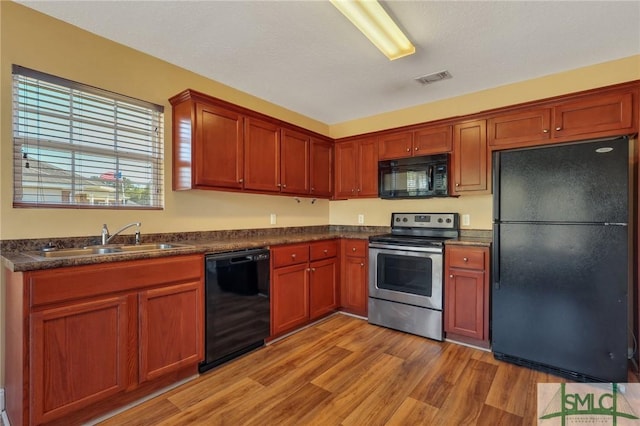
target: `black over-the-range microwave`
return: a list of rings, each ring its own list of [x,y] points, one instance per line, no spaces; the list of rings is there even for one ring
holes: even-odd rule
[[[449,154],[434,155],[382,161],[378,162],[378,179],[379,197],[385,199],[414,198],[444,197],[449,196],[448,185]]]

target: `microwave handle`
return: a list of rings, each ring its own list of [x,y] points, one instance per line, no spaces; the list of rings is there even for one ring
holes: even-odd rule
[[[434,177],[435,172],[435,168],[433,165],[429,165],[428,168],[428,189],[430,192],[434,190],[434,181],[435,175]]]

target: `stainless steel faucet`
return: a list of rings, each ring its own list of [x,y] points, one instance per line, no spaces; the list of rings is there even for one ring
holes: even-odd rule
[[[135,244],[140,244],[140,237],[141,239],[140,230],[141,222],[135,222],[127,224],[118,230],[112,235],[110,235],[107,225],[104,223],[101,232],[101,241],[102,245],[106,245],[115,237],[125,230],[133,226],[137,227],[135,234]]]

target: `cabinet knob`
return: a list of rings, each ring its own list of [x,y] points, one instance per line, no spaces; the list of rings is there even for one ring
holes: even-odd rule
[[[562,129],[562,127],[556,127],[555,131],[556,130],[557,131],[561,131]]]
[[[311,271],[311,268],[306,268],[306,271],[309,272]]]
[[[549,130],[547,129],[543,129],[543,133],[546,133],[544,134],[549,133]]]
[[[243,180],[242,178],[238,180],[238,183],[243,183],[244,179]]]
[[[363,267],[364,267],[364,263],[360,263],[360,266]]]
[[[454,278],[454,275],[450,274],[452,275],[449,275],[449,278]]]
[[[315,268],[311,268],[311,272],[315,272],[316,269]]]
[[[353,246],[352,251],[355,252],[356,250],[355,246],[354,248]]]
[[[355,189],[352,189],[352,193],[355,192]]]
[[[357,192],[361,192],[361,189],[359,188],[358,187]]]
[[[414,150],[417,151],[419,150],[419,147],[415,147]]]
[[[459,183],[456,183],[455,186],[458,187],[459,187]]]
[[[324,254],[327,254],[328,252],[327,248],[326,250],[325,248],[323,251]]]
[[[285,188],[287,187],[286,184],[283,184],[282,187]]]
[[[291,254],[291,256],[294,260],[296,258],[296,254],[294,253],[295,254]]]
[[[468,258],[466,257],[464,257],[463,260],[464,262],[468,262]]]
[[[314,190],[316,189],[312,187],[310,190],[312,192],[316,191]]]
[[[410,148],[408,148],[407,147],[406,152],[410,152]]]
[[[277,187],[281,187],[282,185],[279,183],[276,184]]]

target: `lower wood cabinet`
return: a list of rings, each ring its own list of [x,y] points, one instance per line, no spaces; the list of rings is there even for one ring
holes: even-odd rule
[[[341,256],[342,264],[341,273],[341,309],[352,314],[363,316],[367,316],[368,310],[368,240],[347,239],[343,239],[341,243]]]
[[[485,247],[453,246],[448,244],[445,249],[445,305],[444,309],[446,338],[462,341],[484,347],[489,347],[489,248]]]
[[[310,243],[297,244],[273,247],[271,254],[272,269],[271,278],[271,336],[274,337],[293,330],[337,309],[338,293],[338,240],[333,240]]]
[[[7,330],[7,337],[6,376],[6,405],[11,425],[34,425],[46,423],[78,424],[139,398],[174,381],[196,374],[198,362],[203,358],[203,255],[191,255],[166,258],[119,262],[21,273],[7,272]]]

